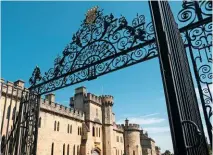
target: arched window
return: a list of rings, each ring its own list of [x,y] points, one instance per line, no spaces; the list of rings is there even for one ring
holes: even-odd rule
[[[57,122],[55,120],[54,127],[54,131],[56,131]]]
[[[69,133],[69,125],[68,123],[67,133]]]
[[[80,126],[80,135],[82,135],[82,128]]]
[[[69,145],[68,143],[67,150],[67,155],[69,155]]]
[[[60,124],[58,120],[57,131],[59,131],[59,128]]]
[[[72,125],[70,125],[70,133],[72,133]]]
[[[79,126],[78,128],[78,136],[79,134]]]
[[[52,143],[51,151],[51,155],[54,155],[54,143]]]
[[[135,155],[135,151],[133,151],[133,155]]]
[[[99,129],[99,138],[100,136],[100,127]]]
[[[5,118],[9,119],[10,115],[11,107],[9,104],[7,111],[7,117]]]
[[[94,138],[95,136],[95,127],[93,125],[92,134]]]
[[[41,117],[39,117],[38,127],[41,128]]]
[[[73,147],[73,155],[75,155],[75,144]]]
[[[12,120],[16,120],[15,119],[16,107],[13,108],[12,116]]]
[[[77,149],[77,155],[80,155],[80,149],[78,144]]]
[[[65,155],[65,144],[63,144],[63,155]]]

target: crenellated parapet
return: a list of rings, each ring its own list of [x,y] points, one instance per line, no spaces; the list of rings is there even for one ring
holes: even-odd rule
[[[101,98],[102,104],[104,105],[108,105],[112,106],[114,102],[113,99],[114,99],[113,96],[109,95],[104,95],[100,96]]]
[[[124,125],[122,124],[114,124],[114,130],[118,131],[119,132],[124,132]]]
[[[49,101],[45,99],[41,99],[40,109],[44,111],[46,111],[58,114],[59,115],[60,115],[71,118],[76,119],[82,121],[84,120],[84,112],[82,111],[76,110],[78,109],[71,108],[58,104],[59,103],[49,102]]]
[[[80,87],[75,89],[75,93],[73,97],[70,98],[70,105],[71,107],[75,107],[74,105],[80,102],[91,103],[95,104],[99,106],[108,106],[108,105],[112,106],[114,102],[113,100],[113,96],[109,95],[103,95],[99,96],[88,92],[88,94],[86,88],[87,87],[82,86]],[[82,98],[83,100],[83,101],[81,100]],[[79,101],[80,100],[82,101]]]
[[[138,124],[130,124],[132,123],[128,124],[128,126],[125,126],[125,130],[129,130],[140,131],[140,125]]]
[[[3,96],[12,97],[16,99],[20,99],[20,98],[22,95],[23,90],[24,90],[24,94],[25,93],[29,92],[28,89],[24,88],[24,82],[22,80],[18,80],[14,82],[9,81],[5,82],[4,79],[1,79],[0,86],[1,95]]]
[[[84,100],[87,101],[88,101],[101,105],[102,101],[100,96],[95,95],[91,93],[87,93],[84,97]]]

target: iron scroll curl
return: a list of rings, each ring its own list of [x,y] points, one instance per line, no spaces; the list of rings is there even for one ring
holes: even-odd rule
[[[196,87],[198,99],[202,106],[204,116],[211,145],[212,145],[212,108],[212,91],[210,88],[212,85],[212,78],[213,80],[212,73],[212,1],[210,0],[196,1],[188,0],[182,2],[182,8],[179,12],[177,16],[178,22],[182,25],[184,25],[184,27],[180,29],[182,37],[186,50],[189,54],[189,59],[192,63],[193,71],[195,73],[195,77],[197,88]]]
[[[46,93],[73,84],[87,80],[93,79],[99,76],[127,66],[153,58],[157,56],[157,51],[154,36],[154,30],[151,22],[146,24],[144,15],[138,15],[133,19],[131,24],[129,24],[125,17],[115,18],[112,14],[108,15],[103,15],[103,11],[97,9],[97,7],[91,10],[87,13],[92,16],[88,21],[88,16],[82,23],[80,29],[73,35],[71,43],[66,46],[62,53],[62,55],[57,57],[54,62],[54,67],[45,72],[43,76],[37,76],[38,78],[33,77],[30,79],[37,79],[32,82],[30,80],[32,90],[39,94]]]
[[[196,148],[195,147],[197,148],[201,143],[201,140],[202,134],[199,128],[196,123],[190,120],[184,120],[181,122],[183,126],[185,124],[190,124],[195,127],[195,131],[197,139],[196,143],[194,145],[188,146],[186,144],[186,149]]]

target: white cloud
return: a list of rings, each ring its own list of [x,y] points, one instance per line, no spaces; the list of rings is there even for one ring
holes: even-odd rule
[[[160,123],[166,120],[163,118],[154,118],[156,117],[150,118],[146,118],[140,117],[138,118],[129,118],[129,121],[132,123],[134,123],[142,125],[146,125],[151,124]]]
[[[144,128],[145,131],[149,131],[147,132],[151,134],[161,133],[170,132],[170,128],[167,126],[163,127],[152,127]]]
[[[143,116],[139,116],[129,117],[128,119],[130,123],[133,123],[143,125],[148,125],[153,124],[160,123],[165,121],[165,118],[155,117],[151,117],[154,116],[159,115],[159,113],[154,113],[152,114],[145,115]],[[118,121],[118,124],[120,124],[124,123],[124,119],[122,119]]]
[[[171,138],[170,129],[168,125],[164,126],[161,125],[166,123],[166,119],[165,114],[163,118],[162,114],[158,113],[152,113],[150,114],[140,116],[136,115],[138,116],[128,115],[132,117],[128,117],[129,123],[134,123],[139,124],[142,126],[147,126],[143,128],[143,130],[148,132],[149,137],[150,137],[155,140],[157,146],[160,146],[162,151],[164,151],[168,149],[172,152],[173,152],[172,143]],[[120,119],[122,120],[118,121],[118,124],[123,124],[125,119]]]
[[[142,118],[147,117],[158,115],[160,114],[158,113],[152,113],[154,114],[150,114],[146,115],[140,117],[144,117]]]

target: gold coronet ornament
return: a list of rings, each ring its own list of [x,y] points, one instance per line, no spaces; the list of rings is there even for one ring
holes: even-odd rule
[[[97,16],[98,8],[98,6],[96,6],[94,7],[89,10],[88,11],[86,15],[86,18],[85,23],[88,24],[93,24],[94,23]]]

